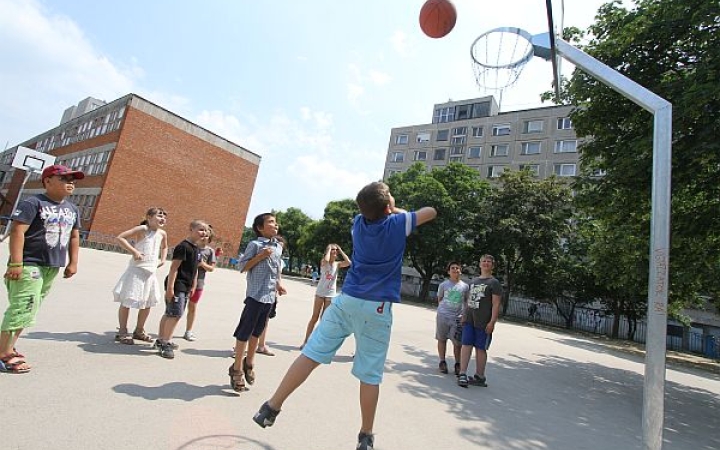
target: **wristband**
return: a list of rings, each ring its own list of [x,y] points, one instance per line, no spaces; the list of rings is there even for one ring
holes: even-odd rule
[[[7,266],[10,267],[23,267],[23,263],[8,263]]]

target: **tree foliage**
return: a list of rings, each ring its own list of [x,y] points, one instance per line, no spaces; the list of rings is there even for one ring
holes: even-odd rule
[[[720,2],[704,0],[638,0],[634,9],[628,10],[617,1],[606,4],[599,10],[595,24],[588,29],[591,41],[583,47],[584,51],[669,101],[673,104],[672,215],[670,266],[670,301],[676,303],[676,308],[705,294],[718,293],[720,286],[717,275],[720,247],[717,231],[720,227],[720,144],[716,136],[720,120]],[[621,301],[635,303],[644,301],[647,294],[651,197],[653,120],[651,116],[641,108],[583,72],[576,70],[567,88],[567,100],[578,106],[571,116],[578,135],[590,138],[582,147],[583,179],[578,183],[579,205],[590,217],[601,222],[606,247],[593,246],[593,259],[598,264],[611,260],[605,267],[608,281],[612,281],[610,273],[617,275],[616,287],[625,286]],[[607,174],[600,178],[590,176],[598,168]]]
[[[312,223],[312,219],[299,208],[291,207],[284,211],[275,212],[276,218],[279,225],[279,234],[285,239],[285,249],[287,253],[289,267],[294,267],[296,260],[303,259],[302,247],[298,245],[304,229]]]
[[[445,275],[445,265],[451,260],[468,261],[472,253],[473,243],[468,239],[469,227],[474,216],[481,210],[481,206],[489,190],[489,185],[480,178],[478,171],[462,164],[452,163],[445,167],[428,172],[423,164],[419,163],[412,166],[405,173],[393,175],[389,181],[391,192],[395,198],[397,206],[409,210],[414,210],[426,206],[436,207],[438,214],[436,219],[420,228],[407,239],[407,258],[411,266],[419,272],[422,282],[420,298],[425,299],[428,294],[431,279],[435,275]]]

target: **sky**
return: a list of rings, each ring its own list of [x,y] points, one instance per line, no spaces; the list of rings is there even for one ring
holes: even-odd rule
[[[547,31],[544,0],[454,0],[458,20],[450,35],[436,40],[422,34],[418,18],[424,0],[261,0],[125,0],[119,3],[90,0],[0,0],[0,146],[7,149],[58,125],[63,111],[88,96],[110,101],[133,92],[263,157],[246,222],[261,212],[297,207],[314,219],[321,219],[327,202],[354,197],[363,185],[382,178],[391,128],[431,122],[434,103],[475,98],[488,94],[476,85],[470,58],[470,45],[481,33],[500,26],[522,27],[533,35]],[[552,78],[551,64],[537,57],[528,63],[517,84],[503,94],[502,111],[541,107],[540,94],[550,89]],[[602,0],[565,0],[563,24],[584,29],[591,25]],[[573,66],[564,64],[562,73],[569,75]],[[555,0],[557,18],[561,1]]]

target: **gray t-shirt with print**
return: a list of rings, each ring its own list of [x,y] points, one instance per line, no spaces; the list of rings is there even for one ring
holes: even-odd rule
[[[492,318],[492,299],[493,295],[497,295],[502,296],[502,287],[499,281],[493,277],[485,278],[477,277],[470,282],[468,305],[464,315],[465,322],[471,324],[476,328],[485,328]]]
[[[79,212],[76,206],[64,199],[60,202],[53,201],[44,194],[39,194],[22,200],[18,205],[12,216],[13,221],[29,225],[29,227],[25,233],[25,240],[23,248],[23,264],[28,265],[51,267],[65,267],[67,259],[69,242],[73,230],[80,228]]]
[[[438,292],[438,305],[437,314],[443,316],[450,318],[455,318],[462,313],[464,301],[467,295],[469,288],[468,284],[460,280],[456,283],[449,279],[444,281],[439,285]]]

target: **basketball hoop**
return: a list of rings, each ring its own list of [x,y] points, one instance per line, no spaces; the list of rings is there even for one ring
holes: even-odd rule
[[[518,79],[527,63],[534,55],[533,36],[523,29],[512,27],[499,27],[486,32],[478,36],[472,44],[470,50],[476,83],[481,89],[497,92],[499,96],[498,104],[502,104],[502,94],[505,89],[513,85]]]

